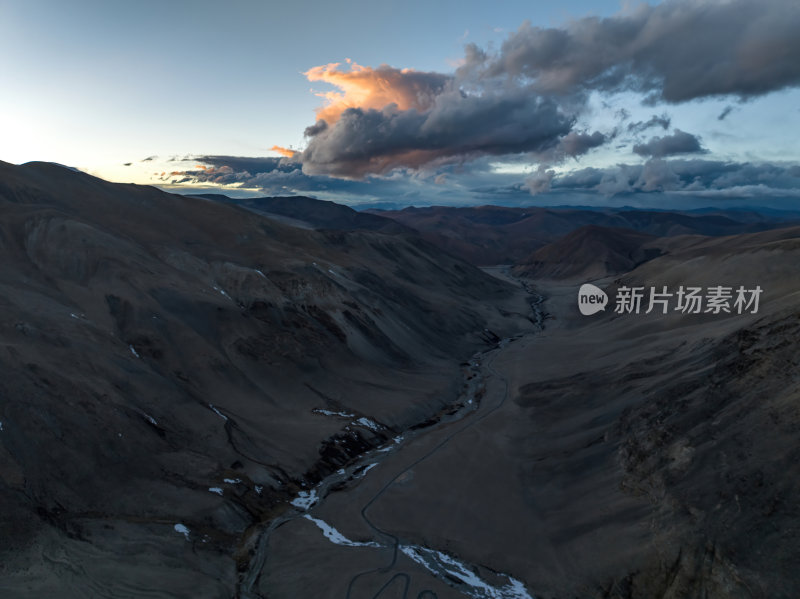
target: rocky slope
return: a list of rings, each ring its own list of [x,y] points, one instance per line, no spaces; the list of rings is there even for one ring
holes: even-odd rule
[[[630,271],[640,264],[656,257],[662,253],[658,246],[656,237],[628,229],[620,229],[589,225],[580,228],[537,250],[516,265],[514,269],[515,274],[535,279],[561,279],[579,277],[587,281]]]
[[[297,228],[218,202],[170,195],[148,187],[112,184],[56,165],[35,162],[18,167],[0,165],[0,503],[0,588],[4,597],[59,596],[231,597],[238,582],[237,567],[248,559],[240,553],[251,526],[280,510],[307,485],[347,462],[354,455],[435,414],[458,394],[458,361],[491,340],[485,329],[501,334],[528,324],[518,292],[411,235],[370,232],[319,232]]]

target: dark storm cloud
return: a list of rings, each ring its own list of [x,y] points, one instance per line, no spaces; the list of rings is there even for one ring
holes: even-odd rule
[[[757,197],[761,196],[782,197],[800,197],[800,165],[790,164],[769,164],[739,163],[694,159],[651,159],[643,164],[635,165],[623,164],[603,169],[587,168],[551,177],[549,181],[549,188],[554,191],[567,192],[598,192],[607,196],[632,193],[672,192],[696,195],[700,197]]]
[[[609,18],[588,17],[572,21],[565,28],[539,28],[526,23],[506,40],[495,56],[474,47],[467,48],[465,64],[458,70],[461,77],[476,80],[500,77],[527,80],[539,93],[572,94],[581,90],[634,90],[649,94],[652,99],[676,103],[704,97],[729,95],[748,98],[800,84],[800,3],[786,0],[667,1],[655,6],[642,4]]]
[[[326,121],[319,119],[314,125],[306,127],[304,131],[304,136],[308,137],[312,137],[317,135],[321,133],[326,130],[328,126]]]
[[[569,158],[577,159],[591,150],[601,146],[614,138],[615,133],[606,134],[596,131],[591,134],[585,131],[573,130],[559,139],[555,144],[548,147],[542,151],[531,151],[520,160],[524,162],[536,161],[541,164],[561,164]]]
[[[662,137],[653,137],[646,143],[634,145],[633,150],[636,154],[658,158],[680,154],[699,153],[707,152],[702,147],[698,138],[692,134],[676,129],[672,135],[666,135]]]
[[[640,121],[633,123],[629,123],[627,126],[627,131],[634,134],[639,133],[645,130],[654,127],[660,127],[665,130],[669,129],[671,122],[671,118],[665,113],[661,115],[654,115],[647,121]]]
[[[603,145],[610,137],[598,131],[591,134],[580,132],[572,131],[560,140],[558,146],[567,156],[573,157],[577,157],[586,153],[590,150]]]
[[[305,173],[357,178],[370,174],[386,173],[397,167],[417,168],[448,161],[459,161],[485,155],[501,155],[543,151],[556,146],[571,130],[574,120],[559,109],[555,102],[520,88],[473,94],[452,88],[435,97],[428,109],[400,110],[393,104],[381,110],[354,108],[345,109],[334,124],[322,129],[312,137],[300,158]],[[575,149],[585,140],[575,142]]]

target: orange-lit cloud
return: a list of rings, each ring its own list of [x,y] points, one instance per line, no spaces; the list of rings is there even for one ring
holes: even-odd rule
[[[289,158],[293,158],[297,153],[296,151],[291,149],[276,145],[273,145],[270,150],[278,153],[285,157]]]
[[[384,64],[376,68],[362,66],[348,59],[349,71],[340,69],[341,63],[335,63],[314,67],[304,73],[309,81],[329,83],[341,91],[321,92],[317,94],[326,100],[326,104],[317,110],[317,118],[326,121],[330,126],[338,121],[342,113],[349,108],[356,108],[381,110],[393,104],[400,110],[415,109],[421,111],[430,109],[436,96],[440,93],[450,78],[444,74],[394,68]]]

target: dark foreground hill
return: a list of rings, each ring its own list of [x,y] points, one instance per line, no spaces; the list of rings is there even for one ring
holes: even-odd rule
[[[149,187],[113,184],[45,162],[16,166],[0,163],[0,594],[4,597],[83,597],[106,596],[231,597],[237,587],[253,525],[282,510],[305,487],[346,464],[354,456],[435,415],[459,394],[459,362],[490,340],[529,322],[513,313],[526,307],[514,288],[412,236],[367,231],[326,233],[291,227],[234,206],[167,194]]]
[[[242,207],[252,211],[272,217],[282,217],[292,224],[323,230],[365,230],[378,231],[389,234],[412,233],[413,230],[392,219],[367,212],[359,212],[347,206],[330,201],[316,199],[303,196],[277,197],[265,197],[241,199],[234,199],[220,194],[206,194],[197,196]]]
[[[627,214],[623,230],[576,225],[595,216],[539,213],[555,243],[541,254],[563,279],[531,277],[526,284],[545,301],[537,304],[502,267],[491,277],[404,228],[385,233],[353,220],[350,231],[324,225],[346,211],[301,200],[294,215],[265,216],[215,199],[181,198],[146,187],[115,185],[52,164],[0,167],[0,597],[308,598],[472,598],[741,599],[800,596],[798,525],[800,398],[797,382],[800,317],[797,306],[800,228],[710,237],[678,225],[684,216],[648,216],[639,230]],[[613,309],[623,287],[677,291],[682,286],[762,289],[758,310],[691,314],[673,308],[631,314]],[[606,264],[596,281],[612,298],[605,312],[583,317],[577,308],[578,285],[597,263]],[[500,237],[519,220],[518,212],[475,211]],[[467,240],[470,219],[449,229],[445,218],[438,233]],[[662,253],[641,263],[637,253],[653,246]],[[544,331],[532,325],[546,311]],[[750,214],[746,225],[766,226]]]

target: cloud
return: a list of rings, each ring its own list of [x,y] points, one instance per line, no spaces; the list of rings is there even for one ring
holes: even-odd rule
[[[547,168],[545,165],[540,165],[535,173],[530,177],[525,180],[525,186],[529,191],[532,196],[550,191],[551,187],[551,183],[555,175],[555,171]]]
[[[600,146],[609,140],[609,136],[597,131],[591,134],[580,132],[572,131],[559,140],[558,148],[566,155],[574,158],[584,154],[592,149]]]
[[[551,191],[563,193],[596,192],[609,196],[634,193],[672,192],[700,197],[800,197],[800,165],[784,163],[742,163],[695,159],[676,159],[668,160],[653,158],[640,165],[622,164],[603,169],[590,167],[554,176],[549,181]]]
[[[380,108],[350,107],[337,114],[332,125],[316,128],[300,158],[306,174],[358,178],[371,174],[385,174],[395,168],[420,168],[443,163],[463,161],[486,155],[497,156],[527,152],[544,151],[557,145],[572,129],[574,118],[561,110],[556,102],[521,88],[469,93],[448,84],[437,95],[418,97],[414,106],[404,110],[394,102]]]
[[[641,164],[620,164],[606,168],[589,167],[559,172],[540,163],[527,178],[515,172],[498,171],[493,168],[494,159],[486,156],[464,164],[443,164],[429,172],[400,170],[385,176],[371,176],[359,181],[304,173],[298,160],[273,157],[196,156],[189,162],[199,166],[163,174],[161,185],[170,191],[207,191],[211,189],[234,196],[265,195],[270,196],[308,195],[347,204],[385,202],[389,198],[394,206],[493,204],[511,205],[612,204],[675,207],[679,201],[688,209],[704,199],[713,201],[751,199],[787,208],[786,199],[800,200],[800,163],[745,163],[691,158],[651,159]]]
[[[731,96],[744,99],[800,84],[800,35],[800,4],[778,0],[668,0],[655,6],[637,5],[608,18],[585,17],[556,28],[539,28],[526,23],[506,38],[498,52],[467,43],[462,65],[451,74],[397,68],[387,65],[363,66],[350,60],[311,67],[305,74],[309,81],[333,86],[334,90],[317,93],[324,101],[313,124],[305,128],[306,148],[296,153],[277,146],[273,149],[300,162],[304,174],[356,179],[404,168],[434,170],[447,163],[462,163],[484,156],[514,157],[525,154],[541,163],[553,164],[579,156],[614,139],[617,133],[576,131],[576,124],[589,110],[588,103],[591,92],[640,92],[646,100],[676,103],[713,96]],[[656,158],[704,151],[695,136],[678,131],[671,135],[637,144],[634,152]],[[666,113],[627,125],[627,131],[635,135],[656,126],[668,131],[672,121]],[[619,112],[619,117],[627,121],[629,112]]]
[[[717,120],[721,121],[725,119],[733,110],[733,106],[727,105],[722,111],[719,115],[718,114]]]
[[[327,83],[337,87],[339,91],[319,93],[326,101],[325,105],[317,110],[317,119],[331,125],[338,121],[346,110],[355,108],[380,110],[393,104],[401,111],[413,109],[420,111],[431,107],[435,99],[452,78],[441,73],[416,71],[411,69],[399,69],[384,65],[374,68],[363,66],[348,60],[350,70],[342,70],[340,62],[314,67],[304,73],[309,81]]]
[[[497,54],[491,56],[474,46],[467,49],[465,62],[459,70],[459,77],[475,80],[498,78],[529,81],[537,92],[549,94],[573,94],[582,90],[622,91],[633,90],[649,94],[652,99],[675,103],[706,97],[730,95],[746,99],[800,84],[800,35],[800,3],[783,0],[709,0],[695,1],[667,0],[655,6],[641,4],[608,18],[587,17],[572,21],[563,28],[541,28],[525,23],[505,40]]]
[[[708,151],[703,149],[698,138],[692,134],[676,129],[672,135],[666,135],[662,137],[653,137],[646,143],[634,145],[633,149],[634,153],[644,156],[649,156],[657,158],[681,154],[698,153],[704,153]]]
[[[278,145],[273,145],[270,150],[278,153],[287,158],[293,158],[298,152],[290,148],[286,148]]]
[[[290,158],[266,157],[215,156],[193,156],[190,161],[198,163],[194,168],[155,175],[163,186],[172,190],[184,190],[190,187],[217,187],[219,192],[240,194],[246,190],[252,195],[260,193],[267,196],[309,194],[319,197],[326,197],[350,204],[355,200],[371,201],[380,197],[392,197],[400,201],[408,198],[411,193],[419,193],[420,182],[405,174],[401,176],[373,178],[363,181],[354,181],[324,176],[311,176],[304,173],[299,162]],[[444,183],[443,177],[439,182]]]
[[[671,118],[665,113],[659,116],[654,114],[648,121],[640,121],[633,123],[628,123],[627,128],[628,132],[633,133],[640,133],[645,130],[654,127],[660,127],[665,130],[669,129],[671,122]]]

